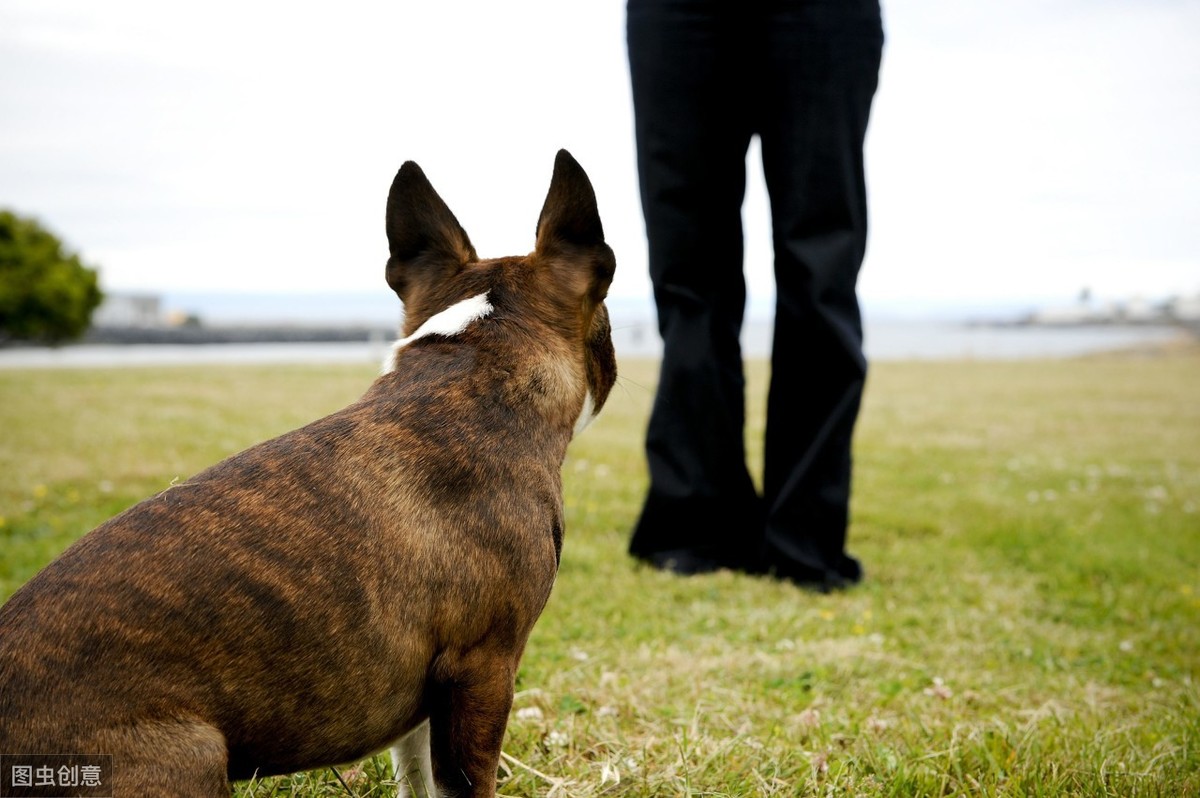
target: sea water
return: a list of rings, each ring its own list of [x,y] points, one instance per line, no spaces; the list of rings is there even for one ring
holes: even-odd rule
[[[866,319],[863,341],[869,361],[910,360],[1060,358],[1169,343],[1187,336],[1182,330],[1168,326],[1122,326],[1108,325],[1057,327],[976,324],[933,320],[876,320]],[[86,344],[51,347],[0,348],[0,368],[97,367],[257,363],[381,363],[391,342],[381,337],[359,342],[313,343],[145,344],[116,345]],[[613,316],[613,343],[619,357],[659,357],[663,349],[655,326],[649,319]],[[743,354],[748,358],[768,357],[771,350],[771,322],[753,318],[744,325],[742,336]]]

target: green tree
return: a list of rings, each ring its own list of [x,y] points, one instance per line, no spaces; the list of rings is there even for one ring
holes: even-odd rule
[[[93,312],[102,300],[97,271],[84,265],[77,254],[68,251],[60,240],[33,219],[23,218],[7,210],[0,210],[0,343],[9,340],[35,340],[55,343],[79,337],[87,330]]]

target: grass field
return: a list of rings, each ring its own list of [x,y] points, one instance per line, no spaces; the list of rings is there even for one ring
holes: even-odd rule
[[[845,593],[819,596],[782,583],[725,573],[684,579],[637,567],[623,552],[646,483],[640,445],[655,378],[653,363],[629,362],[602,418],[573,445],[564,469],[568,526],[561,572],[551,600],[528,645],[507,738],[499,792],[508,796],[796,796],[801,795],[1200,796],[1200,350],[1182,348],[1148,355],[1114,355],[1062,361],[879,363],[872,370],[858,436],[851,548],[868,569],[865,583]],[[370,367],[234,367],[0,372],[0,597],[5,597],[75,538],[120,509],[241,448],[340,407],[360,395],[373,376]],[[239,786],[239,795],[389,795],[385,759]],[[755,363],[749,372],[751,457],[759,460],[766,367]]]

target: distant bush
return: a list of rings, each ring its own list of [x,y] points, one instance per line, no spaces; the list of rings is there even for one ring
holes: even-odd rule
[[[0,210],[0,343],[12,340],[29,340],[55,343],[80,337],[88,328],[93,312],[103,299],[96,270],[86,267],[76,254],[68,251],[60,240],[33,219],[23,218],[7,210]]]

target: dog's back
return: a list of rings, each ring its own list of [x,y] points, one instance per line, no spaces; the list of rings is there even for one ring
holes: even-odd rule
[[[437,786],[490,796],[519,656],[554,582],[563,534],[560,467],[577,426],[603,404],[616,376],[604,297],[613,268],[587,180],[571,157],[561,152],[538,229],[537,249],[527,257],[480,261],[455,219],[414,164],[400,170],[388,201],[389,281],[406,305],[405,333],[384,373],[357,404],[237,455],[117,516],[84,537],[18,591],[0,611],[0,753],[113,754],[116,794],[227,795],[228,781],[351,761],[388,746],[428,719]]]

